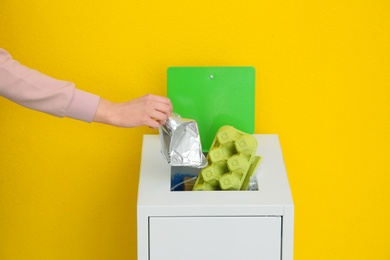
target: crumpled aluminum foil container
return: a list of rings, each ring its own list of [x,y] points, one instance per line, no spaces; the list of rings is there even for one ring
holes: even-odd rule
[[[202,148],[197,123],[191,119],[181,118],[178,114],[173,113],[166,123],[159,128],[159,131],[161,143],[161,152],[166,161],[172,166],[186,166],[200,168],[207,166],[207,160],[202,152]]]

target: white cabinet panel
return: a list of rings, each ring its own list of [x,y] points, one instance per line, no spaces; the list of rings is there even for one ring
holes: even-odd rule
[[[143,141],[137,207],[137,228],[138,260],[252,260],[293,260],[294,219],[294,205],[281,150],[278,135],[254,135],[258,142],[257,154],[262,155],[263,161],[256,176],[259,187],[258,191],[231,191],[171,192],[171,168],[163,158],[160,151],[160,139],[158,135],[145,135]]]
[[[282,224],[280,216],[272,217],[260,217],[256,216],[244,217],[227,217],[149,217],[149,235],[150,260],[197,260],[201,259],[206,260],[232,260],[243,259],[248,260],[252,259],[261,260],[281,260],[281,228]]]

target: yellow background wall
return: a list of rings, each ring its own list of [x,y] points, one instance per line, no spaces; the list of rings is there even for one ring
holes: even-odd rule
[[[390,2],[385,0],[359,1],[262,1],[254,0],[196,1],[176,0],[114,1],[44,0],[24,1],[0,0],[0,46],[10,52],[19,61],[54,77],[75,82],[79,88],[115,101],[125,101],[149,93],[166,95],[166,70],[169,66],[234,65],[252,65],[257,71],[256,133],[278,133],[281,141],[296,208],[295,241],[295,259],[384,259],[390,260],[390,161]],[[147,128],[124,129],[57,118],[23,108],[1,97],[0,102],[0,260],[65,259],[136,259],[136,200],[142,134],[158,132]]]

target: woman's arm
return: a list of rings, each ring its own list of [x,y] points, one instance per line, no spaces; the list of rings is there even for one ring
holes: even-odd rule
[[[164,123],[170,115],[172,111],[172,106],[169,98],[153,95],[148,95],[126,102],[115,103],[101,98],[99,96],[80,90],[75,87],[74,83],[55,79],[23,65],[16,61],[4,50],[0,48],[0,95],[23,106],[59,117],[68,117],[88,122],[98,122],[120,127],[128,127],[147,126],[155,128]]]

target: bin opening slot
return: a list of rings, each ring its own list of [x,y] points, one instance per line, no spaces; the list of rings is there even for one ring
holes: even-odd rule
[[[171,184],[170,188],[172,192],[183,191],[192,191],[194,185],[202,169],[189,167],[179,166],[171,166]],[[257,178],[254,178],[251,182],[250,186],[249,186],[248,190],[241,190],[244,191],[258,191],[258,182]],[[217,192],[223,192],[225,191],[218,190],[214,190]]]

